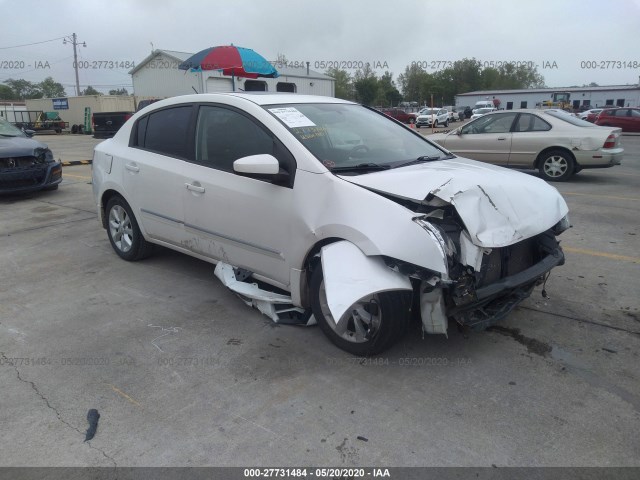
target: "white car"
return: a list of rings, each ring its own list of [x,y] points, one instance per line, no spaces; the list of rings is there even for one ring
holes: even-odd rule
[[[585,111],[578,114],[577,115],[579,119],[586,120],[588,116],[588,115],[592,114],[595,115],[599,114],[604,108],[593,108],[595,109],[590,109]]]
[[[472,111],[474,112],[471,117],[470,119],[473,120],[482,116],[486,114],[498,110],[494,107],[487,107],[483,108],[480,108]]]
[[[432,127],[437,127],[440,125],[447,127],[449,123],[449,113],[447,110],[440,108],[425,108],[420,111],[416,120],[416,127],[419,128],[423,126]]]
[[[95,146],[92,184],[99,218],[117,255],[127,261],[139,260],[151,254],[155,243],[215,264],[215,274],[228,288],[277,322],[294,311],[309,325],[314,319],[332,342],[354,355],[372,355],[385,350],[401,338],[408,325],[411,311],[419,311],[425,333],[446,334],[450,321],[469,329],[482,329],[501,320],[526,297],[564,257],[556,236],[568,227],[567,205],[555,188],[532,176],[455,156],[383,114],[354,103],[330,97],[280,94],[223,93],[179,96],[157,102],[132,116],[112,138]]]
[[[458,121],[458,114],[456,110],[455,112],[455,107],[451,106],[444,106],[443,109],[447,110],[449,117],[449,122],[454,122]]]

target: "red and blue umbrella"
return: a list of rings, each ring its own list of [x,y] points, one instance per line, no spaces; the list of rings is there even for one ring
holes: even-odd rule
[[[220,71],[225,75],[235,77],[243,77],[255,79],[260,77],[275,78],[279,76],[278,72],[269,61],[251,49],[231,45],[229,46],[218,46],[205,49],[193,55],[180,64],[178,68],[182,70],[201,71],[213,70]]]

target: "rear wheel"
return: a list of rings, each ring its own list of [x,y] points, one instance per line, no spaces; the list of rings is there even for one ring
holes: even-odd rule
[[[575,170],[575,161],[569,154],[561,150],[553,150],[543,154],[539,162],[539,171],[544,179],[550,181],[565,181],[572,176]]]
[[[123,259],[129,261],[135,261],[143,259],[149,256],[153,250],[153,245],[145,240],[141,232],[137,222],[128,203],[121,196],[114,196],[108,201],[106,209],[107,221],[107,230],[109,239],[113,249]]]
[[[323,333],[338,347],[356,356],[370,356],[380,353],[389,348],[405,334],[409,319],[411,296],[410,292],[383,292],[364,297],[350,307],[342,318],[337,323],[331,314],[328,305],[321,266],[318,265],[312,275],[311,283],[312,311]]]
[[[449,120],[447,119],[444,124],[445,129],[447,126],[448,128],[449,122]]]

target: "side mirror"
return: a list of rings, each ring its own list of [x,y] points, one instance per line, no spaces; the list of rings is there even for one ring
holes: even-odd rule
[[[276,175],[279,173],[279,163],[276,158],[269,154],[259,154],[245,157],[235,160],[233,164],[234,172],[250,176],[260,176],[260,177]]]
[[[26,136],[30,138],[33,137],[36,132],[33,130],[27,129],[22,131],[26,134]]]
[[[462,135],[462,128],[458,128],[453,131],[453,134],[458,136]]]

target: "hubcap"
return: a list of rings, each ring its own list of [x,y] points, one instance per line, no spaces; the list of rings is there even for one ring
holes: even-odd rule
[[[558,177],[562,175],[567,171],[568,167],[568,162],[564,157],[560,156],[551,156],[545,161],[544,166],[544,171],[547,176],[552,177]]]
[[[126,253],[131,249],[133,241],[133,233],[131,224],[131,220],[125,209],[119,205],[115,205],[109,212],[109,231],[115,245],[121,252]]]
[[[335,321],[329,309],[324,284],[322,280],[320,287],[319,295],[320,305],[322,313],[330,327],[342,338],[350,342],[357,343],[363,343],[369,341],[374,337],[380,326],[381,322],[381,315],[378,297],[377,295],[371,295],[363,298],[351,306],[338,322]]]

